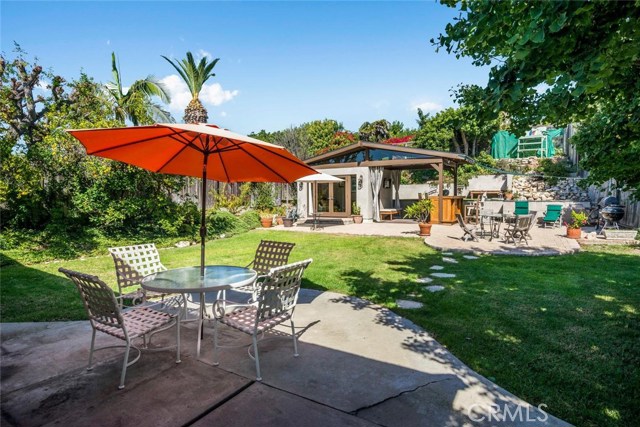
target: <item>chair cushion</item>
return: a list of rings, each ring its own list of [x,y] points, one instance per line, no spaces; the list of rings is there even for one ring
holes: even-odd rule
[[[172,315],[146,307],[137,307],[130,310],[126,310],[121,312],[126,330],[127,330],[130,339],[141,336],[150,332],[157,328],[165,325],[172,321],[173,317]],[[124,330],[115,326],[110,326],[96,322],[94,327],[98,330],[121,339],[126,340]]]
[[[224,315],[219,321],[235,329],[237,329],[248,334],[253,334],[254,330],[257,312],[257,308],[255,306],[245,307],[246,308],[237,309],[230,313]],[[255,332],[258,333],[271,329],[281,323],[291,318],[291,312],[285,312],[278,315],[259,322]]]

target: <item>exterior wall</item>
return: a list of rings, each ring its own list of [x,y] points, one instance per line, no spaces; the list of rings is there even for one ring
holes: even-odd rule
[[[482,175],[469,179],[468,190],[471,191],[477,191],[488,190],[493,191],[498,190],[503,191],[508,188],[508,184],[507,179],[511,175],[498,174],[494,175]]]
[[[319,172],[323,172],[334,176],[355,175],[356,179],[356,187],[358,178],[361,174],[363,184],[361,189],[356,188],[356,202],[360,207],[364,222],[372,222],[372,194],[370,188],[369,170],[368,167],[356,167],[354,168],[334,168],[326,169],[316,168]],[[302,192],[298,186],[298,215],[302,218],[308,218],[308,212],[312,214],[314,207],[309,205],[309,189],[313,187],[314,183],[304,183]]]

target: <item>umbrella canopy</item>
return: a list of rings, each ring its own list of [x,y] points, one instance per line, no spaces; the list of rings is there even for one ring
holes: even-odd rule
[[[157,125],[120,128],[73,130],[67,131],[84,145],[88,154],[120,161],[147,169],[154,172],[199,177],[203,177],[203,165],[206,165],[206,178],[224,182],[285,182],[290,183],[303,176],[317,172],[282,147],[205,124],[155,124]]]
[[[328,174],[322,173],[315,173],[310,175],[305,176],[296,180],[296,182],[321,182],[325,183],[330,182],[341,182],[345,180]]]
[[[301,177],[318,172],[281,147],[222,129],[214,125],[200,124],[155,124],[157,125],[120,128],[86,129],[67,131],[84,145],[88,154],[116,160],[143,168],[155,172],[197,177],[202,177],[201,225],[200,229],[201,243],[201,274],[204,274],[206,229],[205,222],[206,185],[208,179],[226,182],[282,182],[290,183]]]

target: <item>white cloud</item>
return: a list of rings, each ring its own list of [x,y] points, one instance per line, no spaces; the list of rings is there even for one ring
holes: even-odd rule
[[[201,57],[208,57],[206,58],[212,59],[212,54],[209,52],[202,49],[199,49],[198,53],[200,56]]]
[[[411,110],[415,110],[417,111],[419,107],[423,112],[437,112],[445,108],[441,105],[433,102],[426,101],[428,102],[417,103],[413,103],[410,109]]]
[[[110,40],[107,40],[106,43],[108,46],[112,43],[111,42]]]
[[[191,100],[191,95],[185,82],[177,74],[173,74],[160,79],[160,82],[164,84],[170,94],[171,102],[168,107],[170,112],[178,114],[183,113],[185,108]],[[224,90],[219,83],[205,84],[200,92],[199,99],[204,105],[208,109],[213,106],[218,106],[226,102],[230,101],[239,94],[239,90]]]
[[[220,116],[223,117],[227,117],[227,112],[223,111],[221,113],[220,111]]]

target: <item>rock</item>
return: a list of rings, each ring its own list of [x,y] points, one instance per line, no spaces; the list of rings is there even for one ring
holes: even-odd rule
[[[396,304],[401,308],[406,309],[418,309],[423,307],[423,304],[420,302],[408,300],[396,300]]]
[[[441,291],[445,289],[444,286],[438,285],[430,285],[432,286],[428,286],[424,287],[424,289],[432,293]]]
[[[431,276],[441,278],[452,278],[456,277],[455,274],[449,273],[432,273]]]
[[[434,280],[432,278],[428,277],[424,277],[416,279],[416,282],[421,283],[430,283]]]
[[[174,244],[175,247],[180,248],[187,247],[191,245],[191,242],[189,241],[180,241]]]
[[[471,260],[478,259],[479,257],[472,255],[463,255],[463,258]]]
[[[459,262],[456,259],[447,257],[443,257],[442,260],[444,262],[452,263],[456,264]]]
[[[435,270],[442,270],[445,268],[442,266],[436,265],[432,265],[430,269]]]

